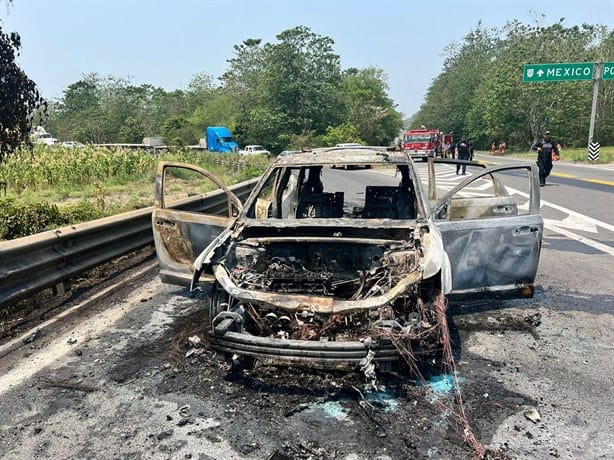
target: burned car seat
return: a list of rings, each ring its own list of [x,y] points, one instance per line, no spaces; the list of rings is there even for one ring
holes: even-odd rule
[[[416,217],[414,201],[411,191],[404,187],[376,186],[367,186],[365,194],[365,203],[364,208],[360,214],[361,218],[378,218],[401,219],[412,219]]]
[[[343,216],[343,212],[344,192],[329,193],[323,192],[321,193],[313,193],[302,196],[298,204],[296,215],[297,218],[338,218]]]

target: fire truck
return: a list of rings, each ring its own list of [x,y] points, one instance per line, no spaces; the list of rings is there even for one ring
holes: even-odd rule
[[[437,129],[428,129],[424,127],[420,129],[409,130],[404,133],[402,146],[404,151],[406,151],[412,155],[412,157],[423,158],[442,156],[446,142],[449,140],[451,144],[452,134],[445,134]]]

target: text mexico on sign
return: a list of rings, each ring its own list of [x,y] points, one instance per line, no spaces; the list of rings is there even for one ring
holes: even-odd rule
[[[523,78],[523,82],[567,81],[586,80],[592,80],[594,71],[594,63],[551,63],[547,64],[526,64],[524,67]]]

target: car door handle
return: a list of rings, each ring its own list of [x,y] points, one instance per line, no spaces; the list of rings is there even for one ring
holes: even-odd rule
[[[156,225],[159,226],[174,227],[176,226],[176,222],[171,220],[163,219],[156,219]]]
[[[493,209],[493,213],[496,215],[505,214],[511,214],[515,211],[513,206],[505,205],[500,205],[502,206],[497,206]]]
[[[526,234],[535,233],[539,231],[539,227],[527,226],[524,226],[517,228],[514,230],[514,234]]]

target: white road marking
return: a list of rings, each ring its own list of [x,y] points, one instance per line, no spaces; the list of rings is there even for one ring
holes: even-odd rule
[[[575,240],[607,254],[614,256],[614,249],[608,246],[601,243],[574,233],[567,230],[561,227],[557,221],[550,221],[548,225],[544,219],[544,227],[563,235],[573,240]]]
[[[560,221],[557,221],[559,225],[569,229],[574,229],[586,232],[593,233],[598,233],[597,227],[594,223],[575,215],[569,215]]]
[[[544,218],[544,227],[550,230],[587,245],[607,254],[614,256],[614,248],[589,238],[579,235],[568,230],[567,228],[595,233],[599,233],[596,227],[600,227],[614,232],[614,226],[555,204],[542,200],[540,204],[542,208],[546,206],[550,207],[568,215],[567,217],[561,220],[548,219]],[[528,199],[529,195],[523,192],[511,188],[507,188],[512,192]]]

